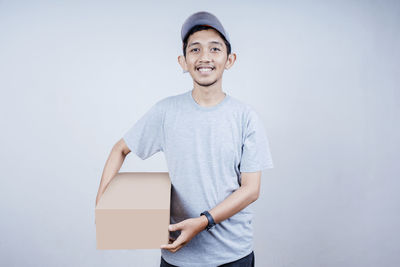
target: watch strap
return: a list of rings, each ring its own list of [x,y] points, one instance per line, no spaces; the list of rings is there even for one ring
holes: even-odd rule
[[[210,213],[207,211],[205,211],[201,213],[200,216],[204,215],[206,216],[208,220],[208,224],[205,229],[208,231],[214,226],[216,225],[214,220]]]

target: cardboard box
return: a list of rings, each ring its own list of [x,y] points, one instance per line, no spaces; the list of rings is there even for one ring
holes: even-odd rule
[[[169,236],[168,226],[170,222],[170,205],[171,183],[168,172],[123,172],[117,174],[110,182],[100,199],[95,209],[96,236],[97,242],[97,249],[160,249],[161,244],[168,244]]]

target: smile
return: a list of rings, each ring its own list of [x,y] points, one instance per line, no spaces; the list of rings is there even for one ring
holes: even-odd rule
[[[198,71],[202,74],[208,74],[212,72],[215,68],[211,67],[200,67],[196,69],[198,70],[196,71]]]

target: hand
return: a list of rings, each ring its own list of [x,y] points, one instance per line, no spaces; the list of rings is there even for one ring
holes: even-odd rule
[[[98,203],[100,200],[105,190],[99,190],[96,197],[95,207],[97,207]]]
[[[95,207],[97,207],[98,202],[100,199],[100,195],[98,194],[96,198]]]
[[[169,225],[169,231],[173,232],[178,230],[182,231],[176,240],[170,239],[169,244],[165,245],[161,245],[161,249],[166,249],[174,253],[185,245],[194,237],[200,232],[205,229],[205,228],[208,223],[208,219],[204,216],[199,216],[201,217],[187,219],[176,224]]]
[[[95,209],[97,206],[99,201],[102,194],[103,193],[98,192],[96,199],[95,205]],[[96,223],[96,216],[95,218],[95,225]]]

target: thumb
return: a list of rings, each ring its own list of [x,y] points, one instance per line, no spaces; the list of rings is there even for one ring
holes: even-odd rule
[[[181,229],[181,224],[179,223],[175,224],[173,224],[169,225],[169,231],[176,231]]]

